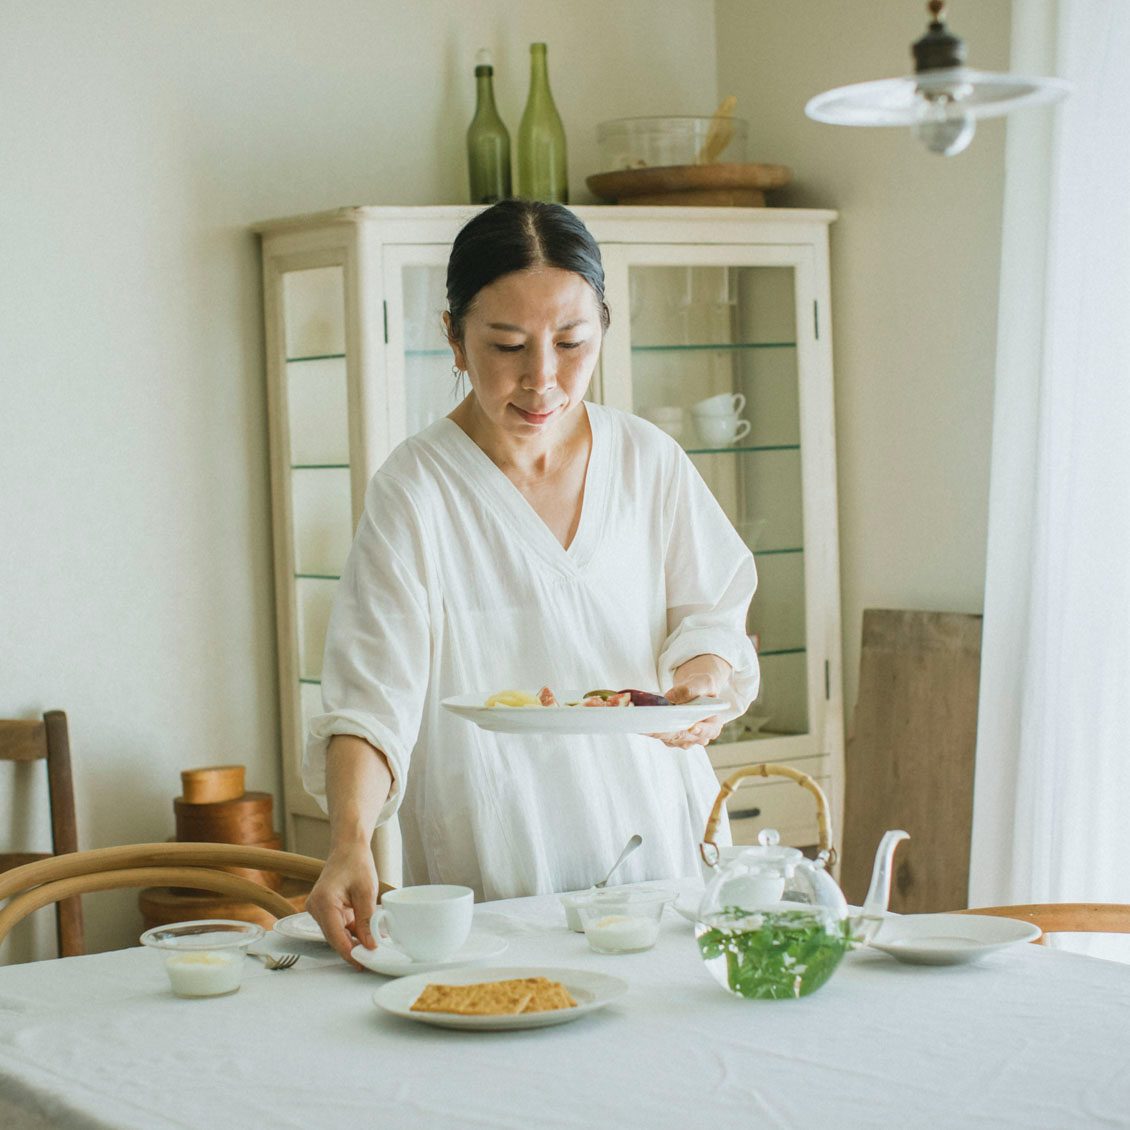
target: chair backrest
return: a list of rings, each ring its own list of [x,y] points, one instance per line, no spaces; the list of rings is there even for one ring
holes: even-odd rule
[[[0,900],[9,900],[0,913],[0,943],[17,922],[41,907],[64,898],[94,891],[162,885],[210,891],[256,904],[277,918],[293,914],[294,908],[283,895],[248,878],[216,868],[237,867],[268,871],[313,882],[319,877],[324,863],[316,858],[272,849],[233,844],[172,842],[102,848],[34,861],[0,875]],[[381,884],[380,894],[391,888]]]
[[[1042,945],[1045,934],[1061,932],[1082,933],[1130,933],[1130,905],[1102,903],[1058,903],[1054,904],[1024,904],[963,909],[958,913],[964,913],[1012,918],[1033,923],[1045,933],[1035,942]]]
[[[46,712],[42,720],[0,720],[0,760],[19,762],[46,760],[53,853],[57,855],[77,852],[77,836],[67,720],[64,711],[55,710]],[[60,900],[56,906],[56,928],[59,956],[75,956],[85,952],[81,901],[77,896]],[[0,853],[0,873],[38,860],[51,859],[52,853]]]

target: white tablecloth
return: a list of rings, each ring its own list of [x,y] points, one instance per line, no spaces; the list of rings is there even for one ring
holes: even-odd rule
[[[648,953],[616,957],[591,953],[583,937],[565,930],[555,897],[493,903],[478,910],[481,925],[507,933],[510,947],[495,963],[571,966],[606,971],[629,980],[630,992],[604,1010],[559,1027],[504,1033],[440,1030],[383,1014],[370,1001],[384,977],[353,971],[321,948],[274,938],[276,946],[306,952],[296,968],[282,973],[250,967],[240,992],[207,1001],[174,999],[156,956],[139,949],[0,969],[0,1126],[7,1128],[326,1127],[437,1128],[679,1128],[965,1127],[1130,1127],[1130,1076],[1126,1064],[1130,1019],[1130,967],[1031,946],[1017,946],[970,967],[906,967],[873,950],[850,954],[827,985],[801,1001],[749,1002],[724,995],[701,964],[690,925],[668,909],[658,947]]]

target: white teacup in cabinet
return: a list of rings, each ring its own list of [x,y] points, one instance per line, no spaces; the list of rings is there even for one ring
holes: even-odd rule
[[[733,722],[707,751],[721,778],[734,766],[765,760],[790,764],[816,778],[830,795],[837,834],[842,814],[843,720],[828,235],[834,212],[776,209],[590,206],[575,208],[601,245],[612,321],[590,394],[594,400],[645,416],[679,439],[756,557],[760,581],[747,624],[762,661],[762,691],[746,718]],[[328,841],[325,817],[300,784],[304,722],[320,710],[320,665],[328,613],[369,479],[396,444],[454,407],[460,397],[442,327],[447,256],[454,235],[477,209],[463,206],[361,207],[259,223],[263,261],[286,844],[293,850],[321,855]],[[806,847],[816,842],[815,812],[804,791],[778,778],[746,786],[729,802],[736,840],[754,842],[761,827],[776,826],[785,842]],[[399,882],[398,830],[386,826],[374,840],[383,879]]]

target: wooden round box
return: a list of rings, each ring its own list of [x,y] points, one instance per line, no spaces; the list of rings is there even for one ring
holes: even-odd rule
[[[223,918],[256,923],[269,930],[276,920],[270,913],[254,904],[214,893],[165,888],[147,888],[139,891],[138,902],[145,929],[182,921]],[[312,887],[312,883],[287,878],[281,882],[281,894],[291,903],[296,913],[304,910],[306,898]]]
[[[206,803],[191,803],[182,796],[174,799],[176,839],[182,842],[214,842],[247,845],[264,843],[274,836],[272,805],[272,794],[252,791],[233,799]]]

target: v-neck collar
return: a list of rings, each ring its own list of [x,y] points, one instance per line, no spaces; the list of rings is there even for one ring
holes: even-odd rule
[[[583,568],[599,543],[609,486],[609,434],[608,423],[603,408],[586,401],[584,405],[593,439],[582,492],[581,516],[569,548],[564,546],[514,483],[458,424],[446,417],[437,422],[452,436],[452,447],[457,456],[493,496],[504,514],[514,522],[514,529],[523,531],[531,546],[549,563],[558,568],[578,570]]]

